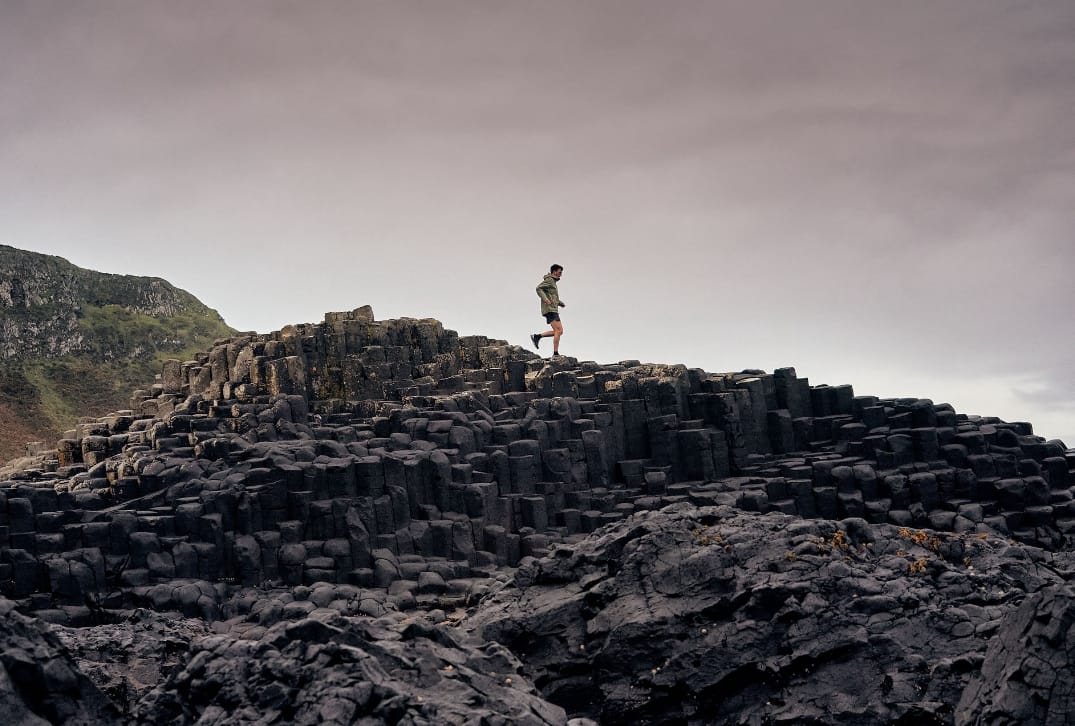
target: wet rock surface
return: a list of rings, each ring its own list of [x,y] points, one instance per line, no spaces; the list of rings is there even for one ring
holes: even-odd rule
[[[257,712],[293,723],[562,723],[584,717],[607,723],[1004,723],[1004,718],[1056,718],[1033,704],[1071,696],[1043,677],[1020,681],[1032,668],[1016,654],[1031,650],[1046,663],[1066,663],[1065,592],[1075,530],[1074,451],[1033,434],[1030,424],[961,414],[926,399],[856,396],[850,386],[812,386],[792,369],[711,373],[678,365],[547,360],[503,341],[459,336],[433,319],[376,321],[368,307],[265,335],[246,334],[219,341],[195,361],[166,361],[156,383],[133,394],[129,409],[82,422],[32,462],[11,466],[0,486],[0,591],[16,610],[56,634],[78,671],[127,719],[181,723],[257,720]]]

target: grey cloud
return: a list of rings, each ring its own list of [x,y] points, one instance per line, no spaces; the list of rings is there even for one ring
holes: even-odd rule
[[[1027,404],[1062,407],[1075,398],[1060,371],[1074,350],[1064,327],[1075,300],[1069,272],[1075,262],[1075,74],[1075,7],[1067,3],[951,2],[650,2],[614,0],[530,3],[236,2],[0,2],[0,225],[7,243],[70,257],[78,264],[165,277],[197,293],[239,327],[273,328],[370,301],[379,314],[437,315],[466,332],[512,336],[530,324],[532,277],[553,258],[568,266],[568,338],[590,357],[672,357],[702,367],[798,365],[815,378],[896,368],[913,374],[1011,377],[1021,371],[1049,382],[1020,388]],[[623,296],[641,286],[652,295],[642,309],[632,309]]]

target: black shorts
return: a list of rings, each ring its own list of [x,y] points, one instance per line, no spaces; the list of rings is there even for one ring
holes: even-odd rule
[[[546,323],[551,323],[554,321],[559,321],[561,316],[556,312],[552,312],[548,313],[543,314],[545,318]]]

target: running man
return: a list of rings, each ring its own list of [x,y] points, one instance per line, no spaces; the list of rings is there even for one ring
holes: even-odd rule
[[[560,356],[558,350],[560,337],[564,333],[558,310],[566,305],[559,299],[557,284],[562,275],[563,267],[554,263],[550,268],[550,272],[545,275],[541,283],[537,286],[536,291],[541,301],[541,312],[547,323],[551,325],[551,330],[530,335],[535,348],[539,348],[540,340],[545,337],[553,337],[553,357]]]

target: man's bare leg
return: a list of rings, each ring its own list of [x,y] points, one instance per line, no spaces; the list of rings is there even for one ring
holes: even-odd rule
[[[563,331],[562,321],[555,320],[550,323],[552,329],[541,333],[540,338],[553,337],[553,353],[558,354],[559,341]]]

